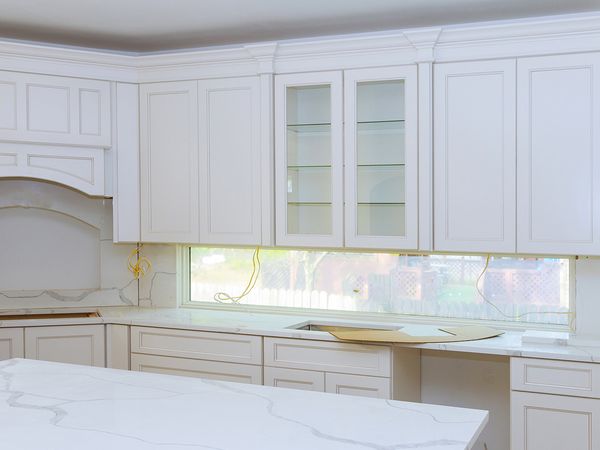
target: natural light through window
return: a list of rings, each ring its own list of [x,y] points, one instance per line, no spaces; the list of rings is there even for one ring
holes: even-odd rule
[[[357,253],[268,249],[260,251],[260,271],[249,294],[238,300],[240,304],[272,307],[435,316],[447,318],[476,319],[536,323],[569,324],[569,259],[491,257],[486,271],[486,256],[437,255],[413,256],[384,253]],[[206,248],[191,247],[190,252],[190,302],[232,302],[225,296],[215,297],[217,293],[225,293],[233,297],[239,296],[251,281],[254,249]]]

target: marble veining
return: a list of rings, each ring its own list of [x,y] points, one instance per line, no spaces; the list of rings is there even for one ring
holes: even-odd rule
[[[0,362],[0,426],[3,448],[25,450],[41,449],[50,450],[110,449],[145,450],[149,449],[282,450],[318,449],[323,450],[367,449],[382,450],[411,449],[438,450],[469,450],[488,421],[487,411],[267,387],[181,377],[17,359]]]

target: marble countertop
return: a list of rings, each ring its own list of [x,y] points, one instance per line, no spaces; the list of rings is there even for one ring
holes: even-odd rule
[[[17,359],[0,362],[0,429],[2,436],[2,448],[25,450],[100,450],[201,449],[224,450],[297,450],[390,449],[417,448],[425,450],[466,450],[472,447],[488,420],[487,411],[267,387],[154,374]]]
[[[134,325],[233,333],[304,339],[337,341],[335,337],[326,332],[293,329],[299,325],[312,321],[322,323],[342,325],[361,324],[357,321],[319,318],[308,316],[260,313],[192,308],[149,308],[127,307],[109,307],[98,309],[102,316],[97,318],[2,320],[0,315],[0,327],[13,327],[59,325],[90,324],[96,323]],[[600,362],[600,342],[593,345],[572,345],[567,341],[568,333],[555,333],[556,339],[540,343],[522,341],[525,333],[518,331],[508,331],[501,336],[484,340],[450,343],[439,343],[408,345],[404,346],[426,349],[495,355],[553,359],[584,362]],[[424,326],[407,323],[396,323],[398,327],[418,328]],[[391,322],[380,322],[379,325],[389,326]],[[15,312],[11,314],[26,313],[29,311]],[[367,323],[377,325],[378,323],[370,321]],[[53,312],[66,312],[62,309]]]

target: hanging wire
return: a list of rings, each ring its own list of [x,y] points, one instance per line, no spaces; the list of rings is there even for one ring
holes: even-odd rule
[[[128,269],[133,275],[135,279],[139,279],[148,273],[152,268],[152,264],[150,260],[141,254],[141,250],[144,244],[137,244],[135,248],[131,251],[128,257]]]
[[[231,296],[230,294],[223,292],[217,292],[214,296],[214,300],[220,303],[226,303],[239,304],[242,299],[251,293],[257,282],[260,272],[261,266],[259,254],[261,249],[257,246],[253,253],[252,260],[252,272],[248,283],[243,291],[240,295],[236,296]]]
[[[565,315],[570,316],[569,325],[572,327],[575,317],[575,311],[550,311],[530,312],[514,315],[507,314],[503,311],[495,304],[487,298],[480,287],[480,282],[486,273],[488,269],[491,257],[489,253],[486,257],[485,266],[477,278],[475,286],[477,291],[484,302],[490,306],[505,318],[517,321],[529,315],[540,314],[548,314]]]

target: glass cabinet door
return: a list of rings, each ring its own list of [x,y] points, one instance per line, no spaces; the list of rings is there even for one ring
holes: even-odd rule
[[[339,72],[284,75],[277,76],[275,81],[276,171],[276,233],[278,245],[339,246],[343,245],[342,218],[343,175],[342,138],[342,78]]]
[[[345,117],[346,137],[345,141],[346,227],[346,247],[417,249],[417,190],[416,101],[416,67],[394,67],[392,68],[351,70],[345,73]]]

